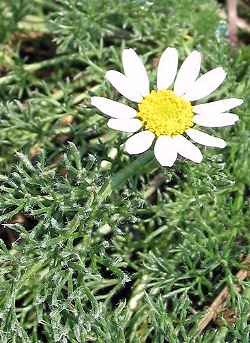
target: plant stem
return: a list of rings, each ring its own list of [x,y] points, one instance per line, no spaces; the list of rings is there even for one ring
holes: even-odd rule
[[[149,151],[131,163],[129,163],[126,167],[110,178],[104,186],[103,186],[97,199],[96,208],[97,208],[112,194],[113,190],[117,190],[119,189],[125,184],[129,177],[133,175],[137,175],[141,173],[145,173],[147,169],[151,170],[155,167],[157,166],[155,159],[153,157],[153,152]]]
[[[237,32],[237,0],[227,0],[228,18],[229,39],[230,43],[234,46],[236,45],[238,41]]]
[[[223,308],[224,304],[227,299],[229,295],[229,289],[228,287],[224,287],[223,289],[208,308],[203,318],[199,321],[197,325],[197,329],[195,337],[199,336],[202,332],[212,320],[214,320]],[[250,255],[248,255],[244,260],[242,264],[244,265],[244,269],[241,269],[236,275],[236,279],[239,283],[243,281],[249,274],[250,259]],[[239,286],[237,285],[236,284],[237,290],[240,290]]]
[[[24,71],[29,72],[34,72],[46,67],[50,67],[58,64],[66,62],[70,62],[78,60],[79,61],[83,61],[83,58],[77,54],[71,54],[73,55],[68,55],[58,56],[54,58],[47,60],[31,64],[28,64],[23,66]],[[0,78],[0,85],[5,85],[10,83],[16,80],[17,76],[13,74]]]
[[[147,275],[144,275],[139,283],[135,288],[130,299],[128,303],[128,318],[130,319],[138,307],[139,302],[140,302],[143,297],[145,293],[145,288],[149,280],[149,275],[145,274]]]

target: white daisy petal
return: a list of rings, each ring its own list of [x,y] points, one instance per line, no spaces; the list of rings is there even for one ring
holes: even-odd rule
[[[227,126],[234,125],[239,119],[238,115],[230,113],[219,113],[221,114],[209,115],[195,115],[193,119],[194,123],[195,123],[201,126],[210,127],[222,127]]]
[[[203,157],[199,149],[187,139],[183,136],[182,135],[178,135],[172,138],[175,145],[175,147],[178,153],[179,154],[184,157],[194,162],[199,163],[201,162]]]
[[[168,136],[159,136],[159,137],[156,141],[154,148],[154,153],[156,158],[161,165],[171,167],[174,163],[177,157],[177,152],[172,138]]]
[[[192,107],[192,108],[195,113],[202,114],[213,114],[222,113],[231,110],[231,109],[241,105],[243,102],[243,100],[234,98],[228,98],[230,99],[225,99],[208,103],[197,105]]]
[[[205,97],[209,95],[221,85],[224,80],[226,76],[226,74],[223,68],[219,67],[212,70],[211,70],[203,75],[198,79],[195,82],[191,87],[185,94],[184,96],[187,100],[192,101],[198,100]]]
[[[200,144],[207,146],[214,147],[223,148],[226,146],[226,142],[225,141],[221,139],[207,134],[198,130],[194,129],[188,129],[186,132],[189,137],[194,141]]]
[[[130,154],[139,154],[149,149],[153,142],[155,136],[152,132],[148,131],[143,131],[134,135],[127,140],[125,144],[125,150]]]
[[[169,88],[169,87],[173,82],[175,78],[177,70],[178,64],[178,53],[176,49],[174,48],[167,48],[163,53],[160,59],[157,72],[157,89],[160,90]]]
[[[174,87],[174,91],[176,95],[181,96],[191,87],[198,76],[200,71],[201,59],[201,54],[197,51],[193,51],[184,61],[180,68],[178,73],[177,76]]]
[[[121,95],[125,96],[128,99],[135,102],[139,102],[141,101],[143,97],[142,96],[136,87],[126,76],[119,72],[117,71],[111,70],[106,73],[105,77]]]
[[[120,119],[128,119],[136,117],[136,115],[137,111],[134,109],[128,106],[123,104],[103,97],[98,97],[96,96],[91,98],[91,104],[101,111],[104,114],[113,118]]]
[[[136,119],[110,119],[107,124],[108,126],[109,127],[115,130],[131,133],[138,131],[142,126],[142,124],[140,120]]]
[[[133,49],[125,49],[122,54],[122,59],[124,71],[125,74],[128,78],[136,87],[140,92],[142,96],[145,96],[149,94],[149,81],[147,73],[142,61]]]

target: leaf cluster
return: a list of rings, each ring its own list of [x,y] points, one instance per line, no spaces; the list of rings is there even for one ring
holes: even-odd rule
[[[99,0],[19,1],[2,1],[0,72],[1,97],[0,110],[0,167],[1,171],[0,202],[1,235],[0,246],[0,341],[4,343],[77,342],[203,342],[249,342],[249,280],[243,281],[239,290],[235,276],[238,271],[245,268],[241,261],[249,252],[249,200],[250,178],[249,140],[250,120],[249,47],[243,45],[235,52],[228,47],[226,23],[218,17],[218,4],[214,1],[193,0],[181,1],[168,0],[146,1]],[[227,81],[208,101],[231,97],[244,98],[244,105],[236,111],[242,120],[235,127],[211,131],[214,135],[223,137],[229,144],[226,150],[203,149],[204,161],[199,166],[180,159],[172,169],[161,168],[150,160],[151,152],[142,157],[128,157],[123,151],[122,145],[128,136],[107,130],[106,121],[90,105],[90,96],[97,95],[122,100],[104,81],[105,71],[111,68],[121,69],[120,53],[124,46],[135,48],[146,63],[152,85],[155,79],[155,69],[160,55],[166,46],[178,47],[181,61],[193,49],[200,49],[203,55],[202,73],[221,64],[228,72]],[[197,323],[204,315],[208,306],[225,286],[230,289],[224,312],[197,337]]]

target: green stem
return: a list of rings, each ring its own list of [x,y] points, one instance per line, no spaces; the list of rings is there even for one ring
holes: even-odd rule
[[[152,151],[149,151],[131,163],[129,163],[126,167],[110,178],[107,182],[102,188],[97,198],[96,209],[112,194],[113,190],[119,190],[126,182],[130,176],[137,175],[143,173],[147,170],[151,170],[158,165],[157,164],[154,158],[154,155]]]
[[[227,327],[223,327],[221,328],[220,328],[218,332],[214,338],[214,343],[221,343],[225,342],[226,336],[228,332],[228,328]]]
[[[137,310],[139,303],[143,297],[145,293],[145,289],[147,284],[149,280],[149,274],[148,276],[147,274],[143,276],[139,283],[135,288],[133,291],[132,295],[128,303],[128,318],[130,319],[135,311]]]
[[[58,56],[54,58],[47,60],[31,64],[25,65],[23,66],[24,71],[29,72],[34,72],[46,67],[50,67],[58,64],[66,62],[70,62],[78,60],[79,61],[83,61],[83,58],[77,54],[70,54],[72,55],[68,55]],[[10,83],[16,80],[17,76],[13,74],[0,78],[0,85],[5,85]]]
[[[127,181],[129,177],[150,171],[157,167],[157,163],[154,157],[153,151],[148,151],[140,157],[131,163],[130,163],[123,169],[116,174],[117,175],[112,176],[110,180],[103,186],[97,199],[96,206],[94,209],[94,214],[101,204],[111,195],[114,190],[119,190]],[[128,304],[128,318],[130,319],[135,311],[137,310],[139,304],[145,293],[145,289],[147,284],[149,280],[149,275],[146,274],[142,276],[140,281],[133,291],[133,292]]]

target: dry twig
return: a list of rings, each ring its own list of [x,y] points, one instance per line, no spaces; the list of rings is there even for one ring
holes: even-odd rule
[[[208,309],[204,317],[198,322],[196,335],[199,335],[207,326],[211,321],[216,319],[217,315],[222,311],[224,304],[229,295],[229,291],[228,287],[225,287],[215,299]],[[250,275],[250,255],[244,259],[242,263],[245,267],[245,268],[241,270],[236,274],[236,278],[239,283],[245,279],[246,277]],[[240,288],[240,287],[236,285],[236,288],[239,292]]]

